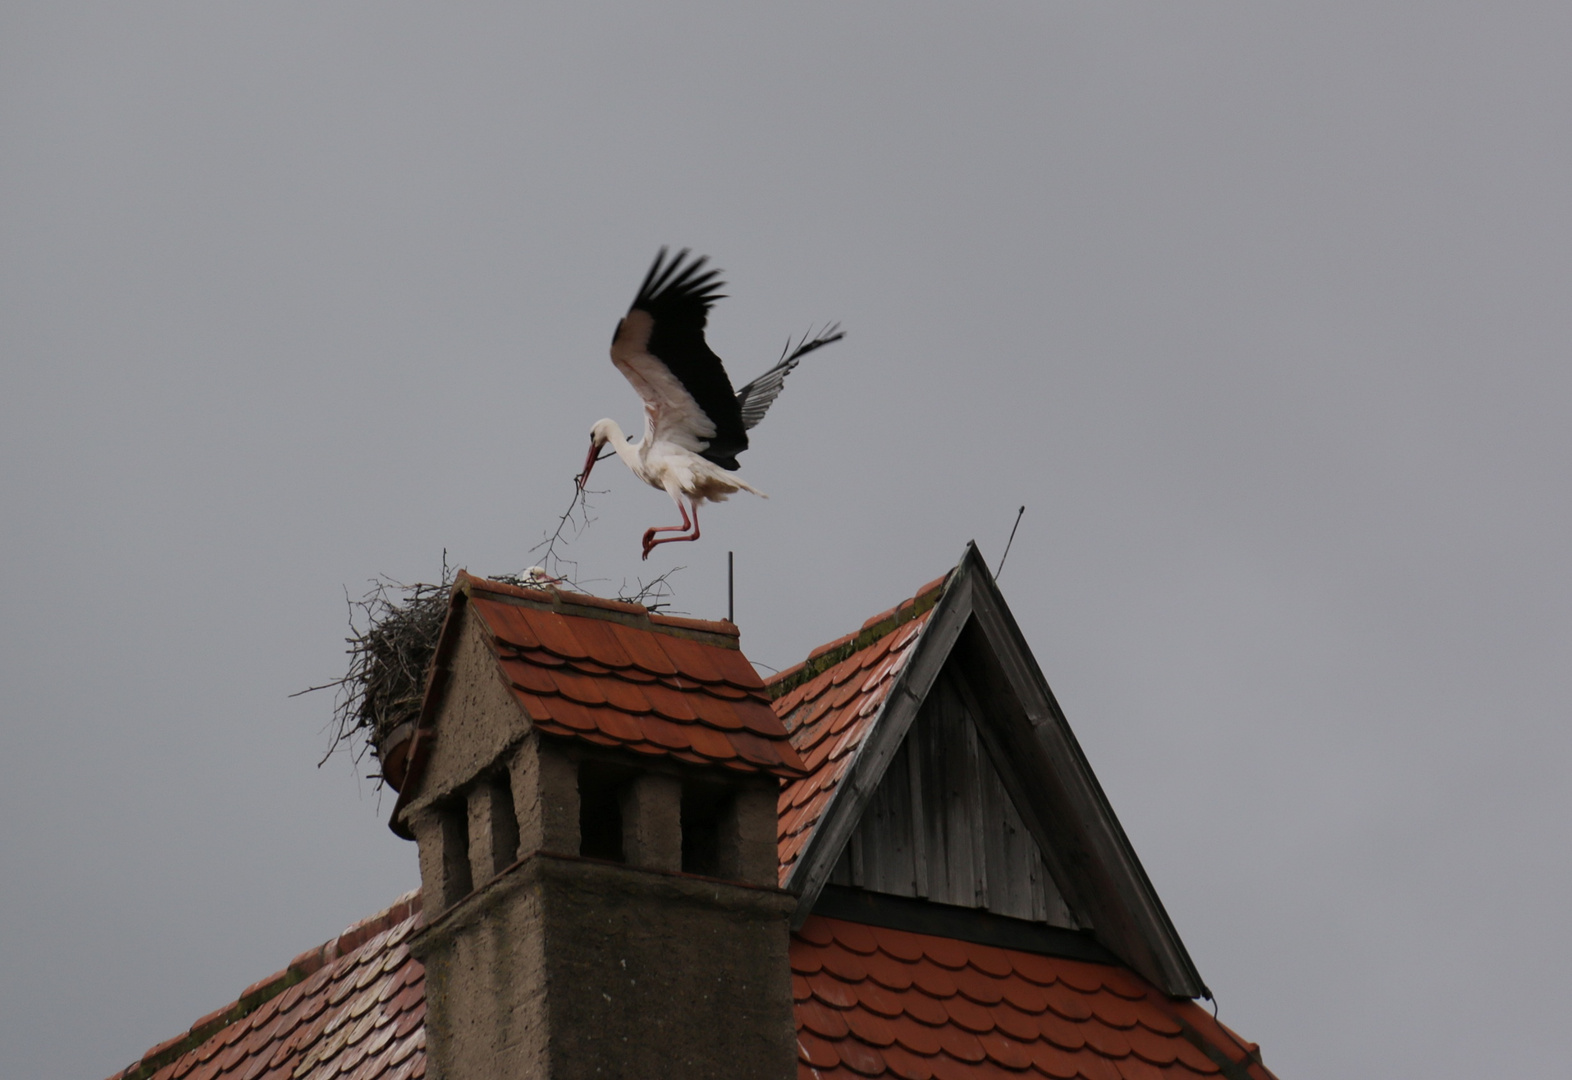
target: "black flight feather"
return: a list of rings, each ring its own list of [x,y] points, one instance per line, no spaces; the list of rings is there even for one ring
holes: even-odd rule
[[[842,339],[845,335],[836,322],[811,338],[806,333],[794,349],[789,338],[778,363],[737,392],[736,396],[744,428],[751,429],[759,423],[783,388],[784,378],[795,368],[802,357],[819,348]]]
[[[845,336],[836,322],[817,334],[804,334],[794,347],[789,339],[778,363],[734,394],[721,360],[707,345],[704,336],[709,308],[724,296],[718,270],[704,270],[708,260],[704,256],[685,263],[690,253],[686,248],[667,262],[667,248],[661,248],[629,310],[643,310],[652,317],[653,325],[646,350],[669,369],[715,426],[715,433],[700,456],[732,472],[740,468],[736,456],[749,447],[747,431],[759,423],[782,390],[785,378],[804,356]]]
[[[740,467],[736,456],[749,446],[740,406],[720,359],[708,346],[703,335],[710,307],[722,296],[718,270],[702,271],[708,260],[703,256],[683,265],[690,252],[685,248],[666,264],[667,251],[663,246],[629,310],[647,311],[654,321],[647,351],[667,366],[715,426],[715,432],[701,456],[723,468],[734,471]]]

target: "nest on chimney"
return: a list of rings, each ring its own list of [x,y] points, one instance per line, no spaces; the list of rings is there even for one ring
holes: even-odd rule
[[[298,692],[292,696],[336,688],[330,744],[319,766],[341,748],[349,752],[353,761],[360,762],[368,752],[376,755],[389,736],[418,719],[437,642],[447,613],[453,579],[445,554],[439,581],[407,584],[382,575],[370,580],[370,588],[358,599],[347,595],[349,633],[345,640],[349,665],[345,676]],[[625,582],[615,599],[640,604],[652,612],[669,609],[672,592],[668,579],[682,567],[676,567],[645,583],[641,578],[631,587]],[[521,574],[490,575],[487,579],[517,586],[534,587],[550,584],[582,590],[573,581],[545,576],[538,566]],[[380,768],[368,778],[383,781]]]
[[[383,576],[372,579],[368,590],[358,599],[347,595],[349,634],[345,637],[348,670],[341,678],[305,689],[298,694],[333,688],[336,694],[330,729],[332,739],[320,765],[342,747],[359,763],[368,751],[374,753],[381,740],[401,726],[418,718],[430,663],[447,610],[452,578],[445,561],[441,577],[436,583],[420,582],[408,584]]]

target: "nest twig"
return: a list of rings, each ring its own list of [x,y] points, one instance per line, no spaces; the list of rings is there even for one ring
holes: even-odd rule
[[[360,598],[350,597],[346,588],[349,630],[346,640],[349,667],[340,679],[306,688],[291,696],[332,688],[336,690],[329,747],[319,766],[341,747],[350,751],[353,761],[360,762],[368,750],[374,750],[378,739],[418,715],[430,663],[446,612],[453,577],[444,553],[442,572],[439,582],[406,584],[380,574]]]
[[[375,754],[379,741],[403,724],[418,719],[431,662],[449,604],[453,577],[445,549],[438,581],[407,584],[381,574],[370,580],[368,590],[357,599],[347,593],[349,633],[345,639],[349,665],[343,677],[298,691],[294,696],[327,689],[336,691],[330,728],[331,742],[319,765],[343,748],[357,764],[369,752]],[[576,488],[573,500],[557,521],[555,529],[531,550],[542,563],[517,574],[492,575],[491,580],[522,587],[561,586],[588,593],[578,578],[578,563],[558,553],[594,521],[584,490]],[[651,612],[670,611],[675,594],[670,579],[684,568],[676,567],[650,579],[623,580],[614,599],[642,605]]]

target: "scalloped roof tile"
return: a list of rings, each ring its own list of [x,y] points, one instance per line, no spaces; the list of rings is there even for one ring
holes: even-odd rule
[[[1126,968],[1054,957],[813,915],[793,938],[791,952],[800,1080],[851,1080],[858,1077],[894,1077],[911,1080],[1048,1077],[1058,1080],[1173,1080],[1224,1075],[1271,1080],[1254,1044],[1245,1042],[1192,1001],[1171,999]]]
[[[805,768],[805,774],[786,783],[779,796],[779,880],[784,884],[866,735],[872,731],[884,703],[925,625],[947,578],[932,581],[914,597],[866,621],[861,630],[814,649],[806,661],[775,676],[767,685],[776,698],[774,708]]]
[[[652,615],[636,605],[608,602],[565,591],[519,588],[460,573],[456,586],[480,620],[517,700],[541,732],[696,763],[796,778],[804,769],[771,705],[764,683],[736,646],[736,629],[730,624]]]
[[[410,953],[405,940],[421,924],[419,893],[411,892],[384,911],[356,924],[325,944],[299,955],[283,970],[246,988],[237,1000],[199,1019],[188,1031],[156,1045],[108,1080],[298,1080],[339,1075],[355,1080],[418,1080],[425,1075],[424,968]]]
[[[1259,1051],[1191,1001],[1171,999],[1132,970],[814,915],[793,936],[789,950],[800,1080],[908,1079],[1186,1080],[1197,1076],[1275,1080],[1259,1061]],[[806,773],[787,781],[780,796],[780,867],[783,880],[828,805],[847,763],[867,734],[927,619],[943,579],[771,680],[768,691],[735,649],[714,648],[711,665],[694,664],[684,645],[668,651],[648,633],[607,621],[581,634],[571,615],[544,613],[477,597],[515,691],[532,715],[570,716],[590,741],[714,762],[730,749],[732,767],[777,771],[782,760],[806,757]],[[421,924],[419,893],[412,893],[243,991],[241,997],[151,1050],[108,1080],[420,1080],[426,1071],[425,975],[405,941]],[[773,692],[783,738],[717,725],[716,701],[746,716],[764,703]],[[712,692],[722,682],[745,693],[739,700]],[[600,609],[627,616],[643,610],[608,603]]]

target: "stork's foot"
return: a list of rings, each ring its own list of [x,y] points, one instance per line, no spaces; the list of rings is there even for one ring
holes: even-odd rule
[[[654,547],[664,543],[696,540],[700,537],[697,503],[691,503],[692,513],[690,518],[689,509],[678,500],[678,507],[682,511],[683,523],[679,526],[651,527],[644,533],[642,559],[646,561]],[[684,535],[657,538],[656,534],[663,532],[684,532]]]
[[[642,559],[647,560],[653,548],[661,544],[675,542],[690,542],[699,539],[699,532],[695,522],[691,532],[684,535],[659,537],[654,534],[662,530],[654,529],[647,530],[643,539],[643,548]]]

